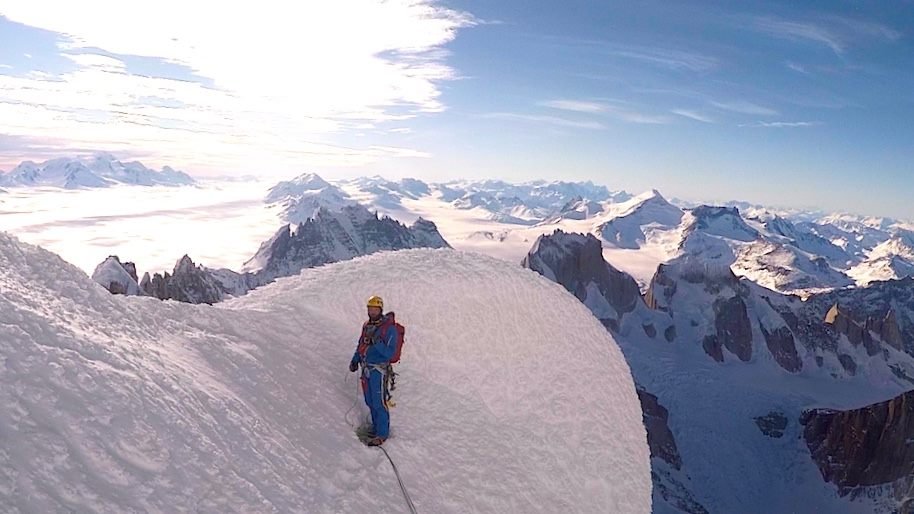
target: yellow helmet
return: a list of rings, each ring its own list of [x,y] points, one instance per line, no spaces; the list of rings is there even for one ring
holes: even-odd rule
[[[368,299],[367,303],[367,307],[377,307],[383,309],[383,301],[381,297],[377,296],[372,296]]]

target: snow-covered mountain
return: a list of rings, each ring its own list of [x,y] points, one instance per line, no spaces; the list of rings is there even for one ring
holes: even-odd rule
[[[884,488],[896,475],[873,475],[887,479],[853,495],[836,488],[818,468],[830,457],[819,452],[813,460],[803,438],[803,413],[816,408],[848,409],[892,397],[914,386],[914,290],[909,279],[814,295],[806,301],[765,288],[732,273],[732,248],[726,239],[697,230],[685,240],[685,252],[659,267],[643,298],[632,278],[602,259],[602,243],[596,236],[558,232],[538,239],[522,264],[565,286],[611,330],[631,366],[636,383],[647,393],[641,397],[652,454],[655,506],[664,505],[662,512],[751,512],[755,506],[765,506],[765,512],[856,512],[898,506],[902,503]],[[835,459],[850,460],[853,466],[892,466],[894,455],[835,455]],[[751,234],[737,224],[736,234]]]
[[[313,218],[322,207],[334,211],[338,210],[347,205],[356,204],[341,189],[328,183],[316,174],[308,173],[289,181],[280,182],[270,189],[265,199],[266,203],[282,205],[282,217],[285,222],[296,224],[303,223],[307,220]]]
[[[167,299],[190,303],[218,303],[230,296],[240,296],[255,288],[268,284],[278,278],[298,274],[301,270],[383,251],[423,248],[450,248],[433,223],[420,218],[408,227],[388,217],[380,217],[360,204],[351,204],[335,212],[321,206],[315,216],[296,226],[284,225],[269,239],[262,243],[256,254],[246,263],[245,270],[241,273],[225,268],[212,268],[195,264],[187,254],[177,261],[171,273],[147,273],[138,281],[134,263],[122,265],[117,257],[110,257],[98,266],[92,278],[112,293],[134,295],[147,295],[163,300]]]
[[[580,203],[586,216],[602,211],[601,202],[628,200],[632,196],[624,192],[611,192],[604,186],[595,185],[591,182],[552,182],[538,181],[521,184],[513,184],[495,180],[473,181],[459,181],[430,184],[416,179],[388,180],[377,176],[343,180],[332,184],[315,174],[307,173],[289,181],[281,182],[272,188],[266,199],[267,203],[281,203],[285,207],[284,216],[289,222],[302,223],[321,206],[334,210],[346,204],[359,203],[387,214],[406,214],[414,202],[424,200],[439,200],[458,210],[483,212],[486,219],[511,225],[529,226],[573,209],[572,204]],[[300,201],[306,208],[295,207]]]
[[[276,186],[267,201],[282,204],[284,220],[298,224],[312,217],[322,206],[332,210],[357,203],[408,223],[420,217],[435,220],[444,235],[456,248],[478,251],[511,260],[520,260],[535,239],[556,229],[593,234],[603,242],[606,256],[646,287],[657,265],[681,255],[684,242],[692,232],[700,232],[728,242],[733,254],[732,271],[775,290],[805,295],[820,291],[907,276],[914,272],[914,232],[911,225],[890,219],[821,214],[813,211],[771,209],[742,202],[729,202],[721,206],[669,202],[656,189],[636,196],[588,183],[544,182],[513,184],[495,180],[428,183],[413,179],[393,181],[378,177],[359,178],[331,183],[311,173]]]
[[[597,226],[596,230],[605,242],[618,248],[631,249],[638,249],[647,242],[654,231],[663,231],[676,228],[681,222],[683,215],[683,211],[669,203],[658,191],[653,190],[645,194],[638,196],[620,205],[617,213],[609,220]]]
[[[549,281],[505,261],[448,250],[417,250],[388,253],[309,270],[215,307],[109,294],[80,271],[55,255],[0,233],[0,406],[0,504],[5,512],[404,512],[407,508],[386,456],[359,443],[352,430],[365,416],[357,378],[346,370],[368,294],[381,293],[408,330],[392,418],[392,437],[384,444],[419,512],[606,512],[647,513],[651,510],[649,456],[637,396],[628,368],[616,343],[585,307]]]
[[[161,185],[175,186],[195,184],[194,179],[186,174],[166,166],[160,171],[153,170],[136,161],[122,162],[109,153],[99,153],[89,157],[52,159],[39,164],[29,161],[25,161],[7,173],[0,174],[0,185],[7,187],[49,186],[70,189],[106,187],[116,184],[140,185],[144,186]]]
[[[660,267],[643,299],[629,276],[602,260],[600,241],[593,235],[557,233],[538,239],[523,264],[568,288],[611,330],[627,357],[637,384],[655,399],[642,395],[646,426],[654,458],[655,505],[666,504],[674,512],[743,512],[746,505],[765,505],[772,512],[857,512],[902,503],[880,488],[892,480],[868,483],[871,488],[853,495],[836,491],[817,469],[828,458],[820,452],[813,461],[804,442],[802,421],[805,411],[822,407],[847,409],[889,398],[914,386],[914,290],[910,279],[878,283],[866,288],[838,290],[802,301],[737,277],[728,267],[730,247],[724,241],[699,232],[687,241],[696,247]],[[885,462],[870,454],[851,458],[850,465],[858,467]],[[669,426],[666,430],[657,419],[664,411]]]
[[[245,265],[245,270],[256,274],[258,283],[266,283],[278,277],[293,275],[306,268],[319,266],[381,251],[417,248],[449,248],[448,244],[439,233],[434,223],[420,218],[412,226],[408,227],[388,217],[380,217],[363,206],[358,204],[347,206],[336,212],[322,206],[314,217],[295,227],[286,224],[270,239],[263,243],[255,255]]]

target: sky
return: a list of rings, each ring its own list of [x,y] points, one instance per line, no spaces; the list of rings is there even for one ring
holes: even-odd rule
[[[162,1],[151,3],[100,1],[0,0],[0,169],[8,170],[23,160],[106,151],[153,166],[170,165],[197,175],[249,174],[286,177],[311,170],[329,178],[376,174],[439,181],[462,178],[585,180],[635,192],[656,188],[667,196],[704,201],[743,200],[777,206],[810,207],[914,219],[914,1],[658,1],[428,0],[224,3]]]

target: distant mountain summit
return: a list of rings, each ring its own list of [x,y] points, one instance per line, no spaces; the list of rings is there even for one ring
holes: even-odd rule
[[[148,168],[138,161],[122,162],[109,153],[98,153],[88,157],[69,158],[67,157],[52,159],[39,164],[31,161],[24,161],[7,173],[0,173],[0,187],[32,187],[41,186],[71,189],[109,187],[118,184],[145,186],[163,185],[178,186],[195,184],[195,180],[185,173],[166,166],[159,171]]]

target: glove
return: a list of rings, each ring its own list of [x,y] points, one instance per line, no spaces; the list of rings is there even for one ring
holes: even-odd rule
[[[357,371],[358,367],[358,363],[356,362],[351,362],[349,366],[350,373],[351,372],[353,372]]]

